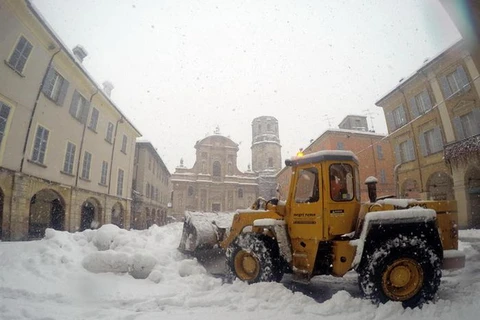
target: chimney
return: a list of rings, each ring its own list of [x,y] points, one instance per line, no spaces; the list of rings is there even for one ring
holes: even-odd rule
[[[83,60],[88,54],[88,52],[80,45],[78,45],[73,48],[73,53],[77,59],[81,62],[83,62]]]
[[[111,91],[114,89],[114,85],[109,81],[104,81],[103,84],[103,90],[108,97],[112,96],[111,95]]]

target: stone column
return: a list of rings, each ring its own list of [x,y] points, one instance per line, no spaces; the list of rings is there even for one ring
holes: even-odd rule
[[[458,222],[460,229],[464,229],[468,227],[469,223],[469,215],[467,211],[467,206],[468,202],[465,183],[464,176],[464,168],[459,168],[455,166],[452,166],[452,174],[454,185],[453,189],[456,202],[457,202]]]

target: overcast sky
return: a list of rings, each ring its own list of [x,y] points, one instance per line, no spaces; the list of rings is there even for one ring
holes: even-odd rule
[[[282,160],[293,155],[331,126],[336,128],[347,114],[372,114],[374,128],[377,133],[387,133],[383,110],[375,105],[376,101],[398,84],[399,79],[418,69],[426,58],[432,58],[458,40],[460,36],[438,0],[292,1],[172,1],[150,0],[31,0],[69,48],[80,44],[90,53],[83,63],[99,84],[108,79],[115,85],[111,98],[146,138],[155,146],[172,174],[183,157],[185,166],[192,167],[195,160],[195,142],[214,132],[217,125],[221,133],[239,144],[238,167],[243,172],[251,161],[251,122],[255,117],[268,115],[278,118],[282,148]]]

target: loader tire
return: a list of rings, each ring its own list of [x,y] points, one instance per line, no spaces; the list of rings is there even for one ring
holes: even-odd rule
[[[280,265],[280,260],[278,247],[269,237],[246,233],[239,236],[235,242],[227,249],[227,263],[233,275],[237,278],[250,284],[260,282],[271,282],[273,281],[280,282],[283,276],[283,270]]]
[[[420,306],[434,298],[439,286],[441,277],[441,262],[439,257],[435,250],[423,239],[400,236],[388,241],[380,247],[373,250],[367,256],[367,260],[358,271],[359,273],[359,286],[364,295],[375,303],[384,303],[390,300],[402,302],[403,307],[408,307],[412,308]]]

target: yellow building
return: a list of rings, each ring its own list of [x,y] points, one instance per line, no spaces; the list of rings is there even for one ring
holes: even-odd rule
[[[47,227],[71,231],[81,230],[107,223],[128,227],[130,218],[131,187],[135,140],[140,134],[110,99],[111,84],[106,83],[102,90],[81,64],[88,52],[79,45],[71,51],[66,47],[37,11],[30,1],[0,0],[0,57],[5,63],[0,64],[0,212],[2,239],[18,240],[41,237]]]
[[[478,201],[480,193],[480,167],[478,159],[478,136],[480,132],[480,106],[479,101],[480,83],[478,66],[473,59],[466,42],[461,40],[433,59],[427,61],[412,75],[402,81],[375,104],[383,108],[387,122],[389,137],[396,159],[396,181],[402,197],[425,199],[457,199],[460,227],[480,227],[480,206]],[[454,150],[468,150],[466,155]],[[477,145],[473,149],[469,147]]]
[[[171,175],[163,161],[151,143],[147,141],[136,141],[133,177],[133,196],[131,220],[131,227],[137,229],[144,229],[149,227],[154,224],[163,225],[167,223],[167,212],[169,207],[171,191],[170,188],[170,179]]]

